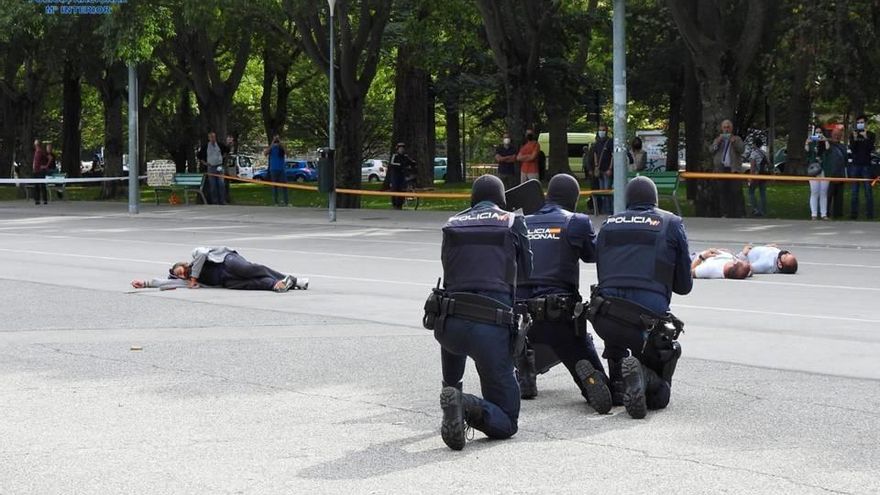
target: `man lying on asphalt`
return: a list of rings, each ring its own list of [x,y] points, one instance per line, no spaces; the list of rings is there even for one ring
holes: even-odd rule
[[[308,288],[309,280],[283,274],[268,267],[248,261],[234,250],[227,247],[198,247],[192,251],[192,262],[177,262],[170,268],[168,279],[156,278],[149,280],[132,280],[131,285],[136,288],[159,288],[164,290],[187,287],[196,289],[200,285],[242,290],[270,290],[281,293],[286,292],[293,288],[304,290]]]
[[[798,267],[798,263],[796,257],[789,251],[780,248],[774,244],[762,246],[752,246],[751,244],[744,246],[742,250],[736,257],[749,262],[753,273],[758,274],[772,274],[776,273],[789,274],[796,274]]]
[[[714,248],[710,248],[694,256],[692,261],[691,270],[693,278],[698,279],[744,279],[752,275],[751,266],[748,261],[738,258],[728,251]]]

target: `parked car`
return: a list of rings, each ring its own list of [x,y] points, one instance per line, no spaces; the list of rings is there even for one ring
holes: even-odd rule
[[[318,176],[317,163],[304,160],[288,159],[284,161],[286,166],[285,174],[288,182],[312,182],[317,181]],[[264,169],[254,173],[253,178],[257,180],[270,180],[269,169]]]
[[[434,157],[434,180],[446,180],[447,176],[447,157]]]
[[[377,182],[385,180],[388,165],[387,161],[376,159],[368,159],[362,163],[362,182]]]
[[[229,168],[229,173],[233,173],[232,168],[234,165],[235,169],[234,174],[239,177],[249,179],[254,178],[254,165],[251,156],[242,154],[232,154],[227,157],[229,161],[228,170]]]

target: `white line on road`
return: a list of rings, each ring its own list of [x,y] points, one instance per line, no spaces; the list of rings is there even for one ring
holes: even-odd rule
[[[810,319],[816,319],[840,321],[847,321],[865,323],[880,323],[880,320],[870,319],[855,318],[833,315],[835,316],[800,314],[745,309],[739,308],[731,308],[704,306],[689,305],[683,304],[672,304],[671,306],[677,308],[691,309],[712,311],[725,312],[758,314],[763,315],[792,317]]]

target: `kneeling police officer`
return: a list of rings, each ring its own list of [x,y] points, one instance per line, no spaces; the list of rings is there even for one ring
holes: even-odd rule
[[[566,367],[588,403],[599,413],[605,414],[613,407],[603,366],[586,328],[586,316],[579,291],[579,259],[587,263],[596,262],[596,235],[588,215],[574,213],[581,190],[576,179],[568,174],[557,174],[550,180],[544,207],[526,218],[533,257],[533,269],[530,277],[519,282],[517,298],[526,304],[533,321],[528,334],[529,347],[517,361],[522,398],[529,399],[537,395],[534,345],[546,344]]]
[[[515,312],[513,306],[514,290],[518,272],[527,277],[531,271],[532,261],[524,216],[505,211],[505,194],[503,184],[496,176],[483,175],[473,183],[471,208],[451,217],[443,229],[442,257],[444,289],[435,289],[425,304],[424,327],[434,330],[435,339],[440,343],[443,386],[440,399],[443,416],[441,427],[442,440],[452,449],[461,450],[466,442],[466,426],[481,431],[491,438],[507,438],[517,433],[520,404],[520,393],[514,370],[513,355],[520,352],[524,341],[523,312]],[[467,357],[474,359],[480,381],[483,397],[462,393],[462,380]]]
[[[656,185],[647,177],[636,177],[625,187],[626,211],[609,217],[598,234],[597,251],[598,285],[593,288],[588,314],[598,335],[604,340],[605,348],[603,355],[608,361],[613,396],[622,402],[630,416],[636,419],[645,417],[647,409],[664,409],[669,402],[672,376],[682,351],[677,339],[684,325],[668,311],[672,292],[686,295],[692,290],[688,244],[682,218],[658,208]]]

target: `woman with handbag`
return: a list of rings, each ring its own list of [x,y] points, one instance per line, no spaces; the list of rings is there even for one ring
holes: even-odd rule
[[[808,175],[820,179],[826,177],[822,166],[819,162],[819,144],[821,141],[823,148],[825,145],[825,138],[820,127],[817,126],[812,135],[808,137],[805,145],[808,167],[807,171]],[[819,213],[823,220],[827,220],[828,194],[829,182],[824,180],[810,180],[810,208],[812,220],[817,220]]]

